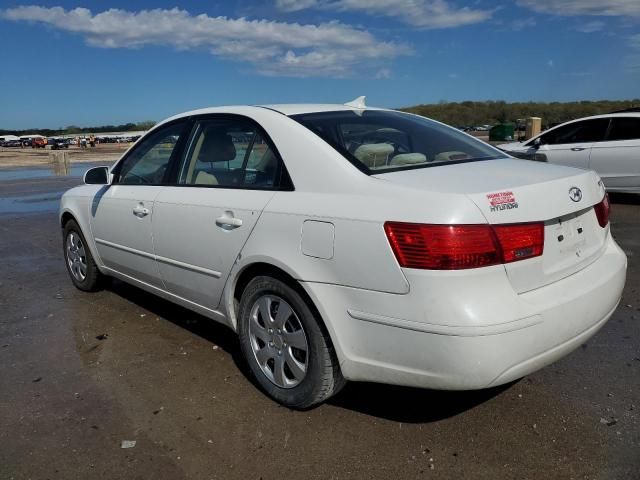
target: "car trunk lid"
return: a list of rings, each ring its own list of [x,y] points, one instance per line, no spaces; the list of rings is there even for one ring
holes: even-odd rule
[[[520,293],[532,290],[562,279],[584,268],[597,259],[603,250],[609,227],[601,228],[592,207],[604,197],[604,188],[595,172],[520,160],[500,159],[386,173],[374,176],[384,180],[443,193],[457,193],[466,195],[479,209],[491,225],[536,222],[544,222],[545,228],[544,250],[542,256],[505,264],[504,268],[514,289]]]

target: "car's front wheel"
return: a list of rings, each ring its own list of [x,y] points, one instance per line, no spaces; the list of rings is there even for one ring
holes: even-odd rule
[[[98,268],[94,260],[78,225],[74,220],[69,220],[65,225],[63,232],[63,244],[65,263],[73,284],[79,289],[85,291],[94,291],[99,289],[102,283],[104,277]]]
[[[259,276],[249,282],[242,295],[239,307],[238,323],[241,348],[251,374],[259,386],[273,399],[289,408],[304,409],[322,402],[340,390],[344,383],[331,342],[307,303],[295,289],[278,279],[267,276]]]

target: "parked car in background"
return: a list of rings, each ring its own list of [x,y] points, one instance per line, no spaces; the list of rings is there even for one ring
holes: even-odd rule
[[[462,390],[486,388],[513,381],[559,359],[591,338],[614,312],[626,281],[626,257],[610,234],[608,199],[596,172],[509,158],[504,152],[446,125],[407,113],[365,107],[363,98],[344,105],[280,105],[209,108],[177,115],[151,129],[112,167],[96,167],[85,174],[85,184],[63,194],[59,215],[65,263],[74,286],[85,291],[96,290],[105,276],[113,276],[198,312],[233,329],[254,381],[273,399],[291,408],[307,408],[332,396],[347,380],[379,382],[428,388]]]
[[[69,147],[69,143],[66,139],[56,138],[47,138],[47,143],[52,150],[66,149]]]
[[[22,146],[22,142],[19,140],[9,140],[2,142],[1,146],[4,147],[20,147]]]
[[[640,193],[640,113],[632,112],[619,113],[582,118],[556,126],[523,143],[519,142],[498,145],[499,148],[516,157],[532,160],[536,160],[586,169],[592,169],[598,172],[608,191],[621,192]]]
[[[48,141],[47,143],[47,138],[43,137],[34,137],[31,141],[31,147],[34,148],[46,148]]]

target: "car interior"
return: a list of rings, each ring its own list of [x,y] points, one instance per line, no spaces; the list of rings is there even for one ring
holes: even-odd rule
[[[351,126],[341,125],[342,138],[346,148],[356,159],[372,170],[383,168],[418,165],[435,162],[443,162],[455,160],[462,160],[472,158],[467,153],[455,150],[436,151],[433,144],[429,146],[432,151],[429,157],[420,151],[412,151],[411,139],[408,134],[397,129],[382,127],[365,130],[353,130]],[[422,148],[420,150],[429,151]]]
[[[258,133],[251,129],[234,127],[223,127],[219,125],[209,125],[201,128],[194,143],[185,170],[181,176],[181,183],[185,184],[209,186],[273,186],[278,165],[277,157],[263,140]]]
[[[393,112],[365,111],[367,112],[339,111],[292,115],[291,117],[325,140],[357,167],[366,169],[365,173],[381,173],[386,170],[431,166],[451,162],[492,159],[501,157],[491,148],[484,149],[475,141],[436,122],[415,118],[409,118]]]

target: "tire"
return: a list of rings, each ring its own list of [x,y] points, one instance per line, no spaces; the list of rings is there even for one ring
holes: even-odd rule
[[[268,276],[258,276],[251,280],[243,291],[239,306],[238,325],[241,349],[251,377],[265,393],[280,404],[293,409],[306,409],[324,401],[339,391],[345,385],[330,338],[323,330],[316,315],[298,292],[282,281]]]
[[[65,225],[63,231],[63,253],[68,273],[75,287],[83,291],[94,291],[99,290],[102,285],[104,280],[104,276],[99,270],[87,245],[85,238],[75,220],[69,220]]]

